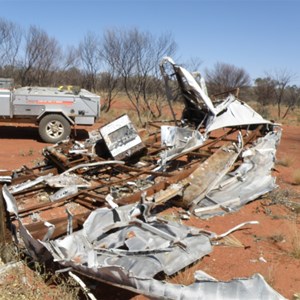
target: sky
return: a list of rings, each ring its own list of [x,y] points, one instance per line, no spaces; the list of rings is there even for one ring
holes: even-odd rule
[[[199,72],[203,72],[206,69],[212,69],[217,62],[226,63],[245,69],[252,79],[266,76],[266,73],[272,73],[284,70],[294,75],[294,83],[300,86],[300,0],[56,0],[0,0],[0,17],[13,22],[25,29],[34,24],[47,32],[49,36],[54,37],[64,46],[72,45],[77,46],[87,32],[91,32],[101,35],[106,29],[128,29],[137,28],[143,32],[149,32],[156,36],[170,32],[178,46],[177,55],[181,61],[188,61],[195,58],[202,61]]]

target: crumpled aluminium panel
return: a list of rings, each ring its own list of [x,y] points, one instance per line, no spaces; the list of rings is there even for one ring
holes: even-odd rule
[[[183,128],[174,126],[161,126],[161,142],[162,146],[166,146],[171,147],[167,150],[163,151],[160,154],[163,165],[168,161],[174,159],[177,155],[189,152],[203,144],[205,140],[199,131],[187,128]]]
[[[168,81],[168,73],[165,68],[167,64],[171,65],[174,70],[174,72],[177,76],[177,81],[185,84],[181,84],[182,93],[201,111],[202,104],[203,102],[210,112],[206,116],[207,116],[205,132],[207,134],[217,129],[233,126],[244,126],[256,124],[271,124],[271,122],[265,119],[245,103],[238,100],[235,96],[231,94],[218,105],[214,105],[210,97],[206,94],[205,84],[198,83],[193,75],[185,69],[175,64],[175,62],[169,57],[164,57],[160,65],[163,77]]]
[[[163,272],[168,275],[173,274],[212,251],[208,234],[200,234],[198,229],[184,226],[177,223],[163,222],[156,219],[147,223],[145,228],[140,223],[134,224],[134,212],[139,208],[129,205],[113,210],[103,208],[93,212],[84,224],[84,229],[62,239],[44,243],[55,259],[64,266],[70,267],[79,272],[101,281],[160,299],[284,299],[265,282],[262,276],[257,274],[248,279],[238,279],[227,282],[218,282],[202,272],[195,275],[195,283],[187,286],[156,280],[155,275]],[[153,226],[153,232],[146,226]],[[123,248],[125,243],[129,250]]]
[[[247,126],[255,124],[272,124],[271,122],[265,119],[259,114],[256,112],[249,106],[245,103],[238,100],[232,95],[230,95],[227,100],[220,104],[220,109],[222,104],[228,102],[224,110],[219,114],[215,116],[211,119],[206,126],[206,133],[212,132],[214,130],[226,127],[239,126]]]
[[[193,228],[187,227],[175,222],[160,221],[155,218],[150,222],[144,222],[131,216],[131,210],[133,214],[140,209],[130,205],[112,209],[103,208],[93,211],[85,222],[82,230],[77,232],[62,239],[58,239],[50,243],[45,245],[58,261],[65,261],[66,265],[79,263],[82,265],[87,265],[91,268],[104,268],[111,267],[124,269],[128,271],[132,276],[145,279],[150,278],[161,272],[171,275],[190,264],[211,252],[212,247],[208,236],[200,233],[200,231]]]
[[[226,212],[235,210],[240,207],[264,194],[271,191],[277,187],[275,183],[275,178],[271,175],[271,171],[274,165],[276,149],[281,137],[281,130],[280,128],[275,132],[269,132],[266,136],[259,138],[251,148],[244,150],[242,155],[244,160],[242,164],[233,172],[226,175],[223,178],[214,189],[209,192],[200,202],[194,211],[197,216],[208,217],[219,214],[223,214]]]
[[[196,279],[194,283],[189,285],[175,284],[154,279],[141,279],[133,276],[123,268],[112,267],[97,269],[80,265],[75,268],[79,273],[84,274],[106,283],[126,289],[130,290],[134,292],[148,296],[152,299],[192,300],[239,300],[243,299],[252,300],[262,299],[267,300],[284,300],[285,298],[268,285],[268,284],[260,274],[256,274],[249,278],[238,278],[227,282],[221,281],[215,281],[211,279]]]
[[[201,98],[209,109],[213,115],[216,115],[217,113],[213,104],[211,100],[206,93],[206,90],[199,86],[199,85],[195,78],[192,74],[182,67],[176,65],[172,58],[168,57],[164,57],[160,65],[163,76],[165,77],[166,75],[165,69],[164,65],[168,63],[172,65],[174,69],[184,81],[188,89],[193,91],[197,96],[199,99]]]
[[[42,241],[34,239],[19,219],[20,234],[31,256],[36,259],[40,257],[48,259],[50,255],[63,266],[69,267],[82,274],[107,283],[147,295],[154,299],[272,299],[285,299],[270,287],[259,274],[247,279],[238,279],[227,282],[216,281],[202,272],[197,271],[194,283],[188,286],[161,281],[154,277],[158,274],[163,273],[170,275],[175,273],[213,251],[209,239],[214,237],[213,233],[204,233],[199,229],[182,225],[178,223],[163,221],[151,216],[147,216],[147,205],[142,205],[128,205],[114,209],[101,208],[92,212],[84,224],[83,229],[59,239],[51,240],[51,233],[54,225],[47,222],[45,224],[50,230]],[[3,194],[9,211],[18,217],[18,210],[13,196],[4,185]],[[144,210],[146,222],[136,219]]]

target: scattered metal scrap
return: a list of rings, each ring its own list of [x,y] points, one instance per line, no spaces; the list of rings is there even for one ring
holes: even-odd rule
[[[173,299],[242,299],[243,297],[261,299],[284,299],[266,283],[259,273],[248,279],[238,279],[227,282],[220,282],[203,273],[195,272],[195,283],[188,286],[173,284],[156,279],[159,273],[169,277],[212,251],[212,242],[219,238],[214,234],[197,228],[189,227],[148,214],[150,208],[143,204],[133,204],[113,209],[103,208],[93,211],[85,221],[81,230],[57,239],[51,239],[56,225],[47,223],[48,230],[42,240],[34,240],[20,219],[19,227],[26,245],[34,254],[47,259],[50,253],[54,260],[59,262],[62,266],[100,281],[124,288],[156,298]],[[4,187],[4,195],[9,211],[19,216],[12,196]],[[219,237],[223,237],[232,232],[231,230]]]
[[[228,282],[219,282],[203,273],[197,272],[194,283],[188,286],[176,285],[157,279],[163,274],[165,278],[178,272],[212,251],[215,234],[162,219],[155,214],[158,205],[161,211],[167,201],[183,207],[199,217],[208,217],[233,211],[277,187],[271,173],[275,158],[276,148],[282,134],[280,127],[263,118],[244,103],[231,94],[217,105],[212,102],[207,93],[203,78],[198,82],[188,71],[177,65],[169,58],[165,58],[161,65],[170,105],[172,94],[170,81],[175,77],[185,104],[182,119],[177,121],[173,110],[174,122],[160,126],[156,123],[149,123],[149,131],[141,137],[126,114],[90,133],[90,138],[83,142],[67,140],[44,149],[45,162],[31,170],[25,167],[11,172],[0,171],[0,182],[10,184],[3,186],[2,192],[9,215],[9,223],[15,233],[15,240],[19,242],[21,237],[29,254],[36,259],[54,260],[74,271],[99,280],[157,298],[178,299],[235,299],[248,298],[283,299],[258,275],[248,279],[238,279]]]

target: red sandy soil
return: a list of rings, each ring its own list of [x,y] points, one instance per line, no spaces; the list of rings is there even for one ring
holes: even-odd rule
[[[203,220],[192,217],[185,224],[199,227],[220,234],[243,222],[255,220],[259,221],[259,225],[251,225],[232,234],[245,246],[238,247],[219,245],[214,247],[212,253],[186,271],[168,280],[174,282],[188,284],[192,282],[192,275],[195,270],[201,269],[219,280],[229,280],[234,278],[251,276],[255,273],[261,273],[269,284],[286,298],[291,299],[295,293],[300,292],[300,209],[290,210],[285,204],[273,204],[270,197],[266,197],[260,200],[255,201],[245,206],[238,212],[219,217],[215,217],[208,220]],[[37,128],[33,126],[8,124],[4,126],[0,125],[0,169],[14,170],[25,164],[32,167],[42,157],[41,150],[48,145],[39,140]],[[291,200],[300,204],[300,186],[293,184],[295,170],[300,170],[300,127],[284,125],[283,130],[283,136],[277,154],[277,160],[288,161],[288,166],[276,164],[274,173],[277,177],[277,182],[279,186],[278,192],[284,190],[291,197],[293,192],[298,194]],[[98,299],[147,299],[142,296],[138,296],[126,291],[102,284],[98,284],[96,289],[92,289]],[[92,127],[79,128],[77,139],[87,139],[87,131],[101,126],[96,124]],[[163,213],[176,217],[181,208],[173,208]],[[294,252],[298,251],[298,259]]]

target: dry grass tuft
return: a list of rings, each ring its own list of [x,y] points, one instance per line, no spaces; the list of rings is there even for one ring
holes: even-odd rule
[[[171,276],[167,276],[166,280],[169,282],[174,284],[189,285],[195,282],[195,278],[194,275],[197,270],[198,270],[198,266],[197,263],[191,264],[193,265],[187,266],[187,267],[176,274]]]
[[[274,286],[275,282],[275,269],[274,265],[272,265],[268,266],[266,277],[265,275],[264,277],[265,279],[270,286]]]
[[[244,247],[243,243],[239,241],[236,237],[231,234],[231,235],[226,236],[220,240],[220,243],[224,245],[224,246],[233,247],[244,248]]]
[[[174,213],[169,213],[171,214],[165,214],[161,216],[161,218],[167,221],[174,222],[181,222],[180,216]]]
[[[286,167],[290,167],[293,163],[293,159],[292,159],[289,157],[284,157],[281,159],[276,161],[276,165],[278,165]]]
[[[21,299],[27,300],[50,299],[56,299],[73,300],[78,299],[79,288],[77,283],[71,278],[65,281],[61,279],[56,275],[47,275],[49,286],[45,282],[46,275],[42,275],[29,269],[22,261],[17,262],[17,263],[9,265],[5,265],[0,268],[0,299],[10,300]],[[2,272],[3,268],[8,268]]]
[[[270,239],[272,241],[275,243],[279,243],[284,241],[285,239],[283,234],[275,234],[271,236]]]
[[[297,192],[291,189],[282,189],[278,188],[280,189],[276,189],[269,193],[269,196],[272,202],[272,204],[282,204],[288,207],[291,207],[291,204],[293,200],[297,200],[299,198],[300,194]]]
[[[296,293],[294,293],[292,300],[300,300],[300,292]]]
[[[293,176],[293,183],[297,185],[300,185],[300,169],[298,169],[294,171]]]
[[[195,281],[194,276],[194,271],[182,271],[177,274],[172,281],[172,283],[177,284],[185,285],[189,285],[193,283]]]
[[[300,259],[300,230],[297,226],[297,225],[296,221],[293,225],[292,232],[292,249],[291,253],[292,257],[297,258],[295,259]]]

